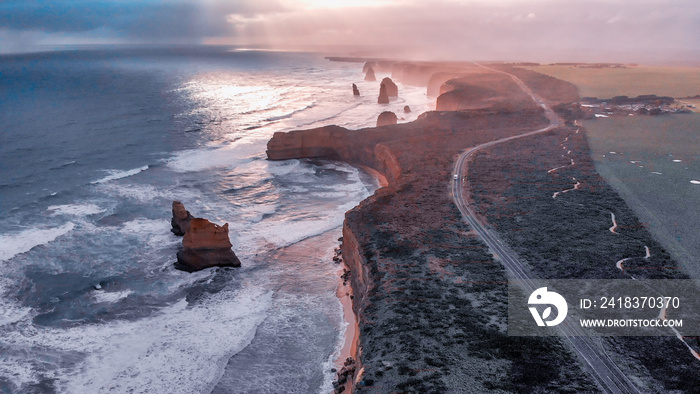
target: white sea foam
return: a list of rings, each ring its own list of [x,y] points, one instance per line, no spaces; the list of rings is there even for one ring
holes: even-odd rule
[[[252,204],[241,207],[241,217],[247,221],[252,223],[256,223],[261,221],[265,215],[270,215],[275,213],[279,204],[269,203],[264,204],[259,202],[258,204]]]
[[[200,197],[200,195],[186,188],[169,189],[157,188],[151,185],[147,185],[131,184],[127,185],[113,184],[102,184],[99,189],[112,196],[117,196],[137,200],[143,202],[149,202],[161,198],[165,199],[186,201]]]
[[[328,212],[324,218],[309,220],[300,220],[262,221],[254,226],[243,230],[236,229],[238,236],[233,240],[238,247],[253,245],[267,245],[272,244],[278,247],[288,246],[307,238],[317,235],[336,228],[342,225],[346,211],[352,209],[358,203],[353,202],[339,206],[335,210]]]
[[[268,170],[270,174],[275,175],[282,176],[280,175],[285,175],[298,168],[300,164],[299,160],[294,159],[292,160],[286,160],[282,161],[268,162]]]
[[[142,219],[136,219],[123,224],[119,231],[126,236],[135,236],[141,239],[145,239],[149,246],[159,249],[164,246],[180,242],[180,239],[172,234],[170,230],[171,225],[168,220]]]
[[[0,299],[0,326],[14,323],[24,318],[31,312],[31,308],[27,307],[22,307],[15,305],[10,304],[10,303]]]
[[[313,108],[316,104],[310,104],[306,106],[306,107],[298,109],[282,115],[269,117],[270,118],[265,119],[265,121],[276,121],[290,118],[297,114],[309,109]]]
[[[7,378],[18,387],[28,384],[38,382],[37,372],[24,360],[15,358],[11,356],[3,356],[0,360],[0,376]],[[8,388],[8,392],[10,392]]]
[[[600,118],[608,118],[609,116],[602,114],[595,114],[595,117]]]
[[[97,303],[113,303],[118,301],[124,299],[134,292],[132,290],[128,290],[113,292],[108,292],[100,290],[93,293],[93,297]]]
[[[95,214],[105,212],[105,210],[94,204],[66,204],[64,205],[53,205],[48,207],[48,211],[52,211],[52,215],[65,215],[82,216],[86,216]]]
[[[232,168],[249,161],[254,157],[259,155],[265,150],[260,142],[241,142],[219,147],[209,147],[200,149],[186,150],[176,153],[166,164],[173,170],[179,172],[193,172],[216,168]]]
[[[673,162],[677,163],[681,163],[683,161],[679,159],[674,159]]]
[[[8,260],[17,255],[23,253],[30,251],[34,247],[52,242],[57,238],[71,231],[75,226],[73,222],[68,222],[63,225],[58,227],[43,229],[34,228],[16,233],[0,235],[0,261]]]
[[[653,171],[650,173],[658,175],[662,175],[662,174],[661,172]]]
[[[695,184],[696,184],[700,185],[700,180],[691,180],[690,183]]]
[[[103,178],[90,183],[94,184],[98,184],[108,182],[114,180],[120,179],[135,175],[143,171],[147,170],[150,166],[143,166],[135,169],[120,171],[122,170],[108,170],[109,175]]]
[[[184,299],[150,317],[133,321],[114,321],[102,324],[85,325],[63,329],[31,331],[31,336],[20,330],[8,332],[2,341],[8,346],[26,348],[44,348],[60,352],[73,352],[85,354],[86,358],[78,365],[69,369],[64,367],[56,372],[59,391],[71,393],[126,392],[190,393],[211,391],[223,372],[229,358],[243,349],[253,340],[257,326],[265,319],[272,300],[272,293],[259,288],[250,287],[237,292],[223,291],[195,305],[189,305]],[[17,383],[32,381],[31,370],[20,376],[7,375]],[[22,360],[11,360],[12,373],[18,370]]]

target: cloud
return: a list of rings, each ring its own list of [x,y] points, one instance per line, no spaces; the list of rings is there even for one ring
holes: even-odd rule
[[[633,52],[648,57],[667,51],[695,51],[700,45],[700,10],[693,5],[696,0],[663,1],[657,0],[622,1],[584,0],[556,0],[492,2],[476,1],[451,1],[443,0],[430,2],[404,1],[381,7],[357,7],[342,9],[304,9],[237,23],[237,38],[280,46],[336,44],[402,48],[406,54],[428,57],[444,57],[452,59],[548,59],[585,58],[604,53],[609,57]]]
[[[277,1],[263,0],[246,0],[233,2],[204,0],[196,1],[128,0],[9,0],[0,2],[0,28],[18,31],[31,31],[49,33],[85,33],[99,30],[117,37],[126,37],[135,41],[165,41],[198,40],[208,36],[223,35],[230,31],[230,25],[226,21],[226,15],[234,13],[249,15],[284,9]]]
[[[622,54],[626,51],[656,55],[669,50],[697,52],[700,42],[700,10],[692,0],[501,0],[497,2],[484,0],[393,0],[369,1],[281,0],[143,0],[0,0],[0,32],[5,32],[4,37],[18,37],[27,42],[33,35],[48,37],[90,37],[133,42],[214,42],[246,45],[257,44],[285,47],[346,45],[370,47],[399,48],[414,56],[466,59],[490,58],[531,60],[585,57],[593,51]]]

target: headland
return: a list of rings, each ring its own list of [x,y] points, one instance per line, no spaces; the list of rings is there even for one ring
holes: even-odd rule
[[[600,391],[582,359],[558,338],[510,337],[506,334],[508,274],[498,259],[463,218],[450,193],[454,163],[464,149],[541,129],[550,124],[543,109],[508,75],[515,76],[564,119],[566,124],[547,132],[495,145],[474,155],[464,186],[472,204],[481,209],[481,219],[504,234],[507,241],[545,278],[615,277],[621,271],[614,265],[575,265],[577,248],[595,248],[601,234],[577,231],[577,225],[597,226],[610,217],[575,215],[582,223],[561,222],[568,215],[560,208],[549,210],[571,196],[586,199],[584,206],[603,194],[607,205],[593,209],[588,215],[617,211],[626,223],[639,223],[624,203],[594,171],[583,136],[586,132],[574,122],[582,113],[576,87],[558,79],[510,65],[490,65],[491,70],[466,63],[409,63],[373,60],[371,66],[380,73],[391,69],[393,80],[426,87],[428,94],[438,93],[436,111],[424,113],[415,122],[355,130],[334,126],[275,134],[268,144],[268,159],[312,158],[342,161],[381,173],[387,184],[346,214],[343,226],[342,257],[348,269],[347,282],[352,289],[354,311],[359,329],[353,376],[336,391],[379,392]],[[638,383],[646,389],[668,388],[692,370],[666,370]],[[631,226],[630,238],[653,249],[661,264],[674,264],[642,226]],[[548,230],[553,226],[566,228],[572,239],[561,244],[556,256],[542,262],[542,251],[558,241],[559,233]],[[634,352],[635,341],[611,341],[607,348],[615,349],[620,357],[648,355]],[[673,359],[682,344],[671,338],[658,343],[671,351],[656,357]],[[527,232],[508,231],[522,215],[517,212],[531,212]],[[629,256],[630,242],[623,242],[613,256]],[[572,156],[563,158],[559,142],[570,141]],[[650,368],[652,363],[633,361],[628,373],[636,375],[634,368]],[[586,180],[587,189],[579,188],[566,171],[577,171],[575,179]],[[680,277],[678,272],[661,271],[657,274]],[[554,179],[531,179],[554,176],[550,170],[558,166]],[[688,368],[696,371],[698,366],[683,361]],[[655,346],[645,341],[643,348]]]

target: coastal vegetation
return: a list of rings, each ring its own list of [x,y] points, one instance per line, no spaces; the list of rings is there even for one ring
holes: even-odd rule
[[[629,279],[630,275],[639,279],[687,279],[687,275],[650,233],[625,202],[595,170],[583,127],[568,126],[535,136],[518,139],[493,146],[476,154],[469,166],[468,187],[476,209],[519,256],[531,266],[533,272],[540,278],[595,279]],[[623,337],[603,340],[613,357],[628,369],[627,373],[641,378],[649,391],[691,391],[700,384],[700,365],[683,342],[674,336],[666,337]],[[623,270],[615,263],[627,258]],[[688,344],[697,345],[693,339],[687,339]],[[645,259],[645,246],[649,251],[649,257]]]
[[[343,233],[343,259],[351,271],[347,278],[354,292],[353,306],[359,321],[358,370],[362,370],[355,392],[475,392],[494,391],[517,392],[558,390],[564,392],[597,391],[596,386],[567,347],[558,338],[524,338],[507,336],[507,277],[503,266],[494,260],[487,247],[463,220],[448,191],[455,159],[464,148],[543,127],[547,122],[533,102],[521,99],[522,93],[507,75],[472,72],[474,80],[459,80],[466,89],[488,81],[489,89],[479,90],[464,102],[454,101],[478,109],[430,112],[411,123],[351,131],[333,127],[276,134],[268,145],[268,157],[276,159],[299,157],[338,159],[373,168],[385,174],[389,184],[346,214]],[[558,98],[554,93],[546,99],[562,104],[576,95],[572,85],[523,69],[524,78],[537,79],[536,88],[567,93]],[[508,102],[509,92],[518,92],[513,102]]]
[[[360,327],[355,392],[497,392],[594,392],[599,389],[570,348],[558,338],[528,338],[507,336],[507,277],[505,269],[463,219],[448,192],[455,160],[463,150],[486,142],[542,128],[548,123],[539,107],[524,98],[507,75],[472,67],[441,86],[440,110],[423,114],[414,122],[353,131],[334,126],[276,134],[268,144],[269,159],[306,158],[341,160],[376,170],[385,176],[389,184],[345,214],[342,255],[349,269],[343,276],[354,292],[353,307]],[[630,272],[640,278],[687,278],[667,251],[655,241],[634,213],[597,172],[589,155],[585,132],[575,121],[582,115],[576,87],[553,77],[506,65],[491,65],[516,76],[562,116],[567,125],[541,134],[494,145],[473,155],[466,181],[476,212],[503,237],[509,246],[542,278],[629,278]],[[651,391],[683,390],[696,384],[697,366],[683,341],[673,338],[616,338],[603,344],[627,374]],[[442,71],[433,64],[400,68],[403,79],[429,81],[431,75]],[[625,258],[624,271],[616,264]]]

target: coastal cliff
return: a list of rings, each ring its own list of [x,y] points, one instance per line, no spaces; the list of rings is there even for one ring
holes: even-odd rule
[[[544,127],[548,122],[541,108],[520,98],[514,81],[495,74],[474,78],[471,86],[479,85],[481,78],[492,78],[491,91],[472,99],[477,109],[457,111],[436,111],[423,114],[415,122],[356,130],[334,126],[275,134],[268,144],[268,157],[272,160],[296,158],[316,158],[342,161],[372,169],[384,175],[388,184],[346,214],[343,229],[342,258],[349,269],[348,280],[353,290],[353,307],[359,326],[356,372],[351,390],[358,392],[443,392],[504,390],[513,391],[559,386],[573,390],[590,390],[594,388],[573,357],[555,338],[509,338],[505,332],[507,280],[503,267],[493,259],[488,249],[463,221],[448,192],[454,160],[465,148]],[[405,69],[420,78],[425,68]],[[522,358],[534,361],[522,364]]]

